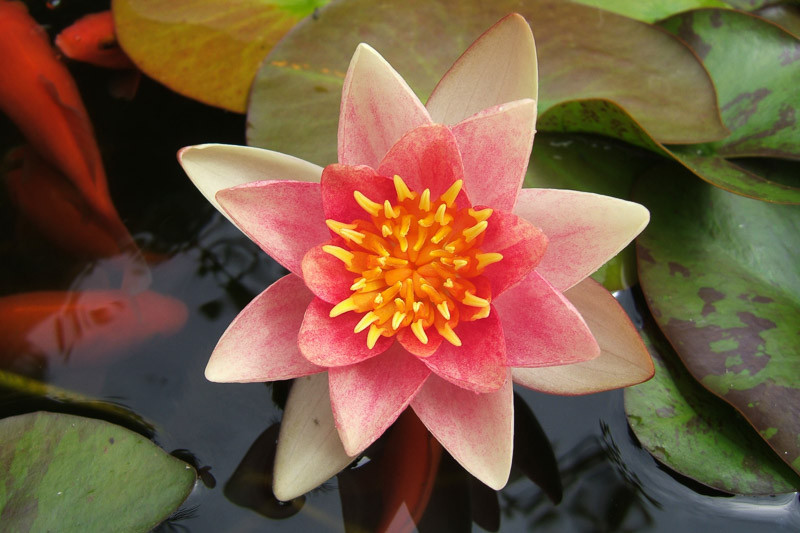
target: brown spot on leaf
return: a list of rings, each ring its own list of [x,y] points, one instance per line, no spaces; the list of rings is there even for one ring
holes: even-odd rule
[[[674,416],[675,412],[674,407],[670,406],[667,406],[656,409],[656,413],[658,417],[663,418],[670,418]]]
[[[703,41],[701,37],[694,30],[693,26],[694,18],[694,14],[688,13],[681,16],[681,23],[677,30],[677,35],[693,49],[701,59],[705,59],[711,49],[711,45]]]
[[[797,41],[793,41],[791,46],[785,47],[782,49],[780,59],[781,59],[780,64],[782,66],[787,66],[799,60],[800,60],[800,42]]]
[[[714,10],[711,14],[710,18],[710,22],[713,28],[719,28],[723,26],[722,11],[718,10]]]
[[[727,114],[726,126],[733,131],[745,125],[753,115],[757,112],[759,103],[772,92],[766,88],[760,88],[752,92],[744,92],[739,94],[720,108],[723,113],[735,108],[735,113]]]
[[[669,262],[668,264],[671,277],[679,273],[685,278],[689,278],[691,273],[688,268],[678,263],[674,262]]]
[[[654,264],[656,263],[655,259],[651,255],[650,249],[638,243],[636,248],[638,259],[644,261]]]
[[[725,298],[725,294],[718,291],[710,287],[703,287],[698,290],[698,295],[704,302],[704,306],[701,312],[702,316],[705,317],[717,310],[713,304]]]
[[[719,152],[721,154],[735,154],[738,146],[746,142],[767,138],[772,136],[784,129],[793,127],[796,122],[795,110],[793,106],[789,104],[785,104],[780,108],[778,118],[771,128],[748,135],[728,144],[724,149]],[[759,150],[765,153],[768,151],[773,154],[780,153],[780,150]]]
[[[758,295],[754,295],[743,293],[738,296],[739,299],[746,301],[757,303],[771,303],[775,300],[766,296]]]

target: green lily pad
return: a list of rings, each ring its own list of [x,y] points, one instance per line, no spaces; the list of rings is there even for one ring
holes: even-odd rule
[[[757,429],[782,460],[800,472],[800,360],[797,356],[800,311],[800,207],[770,204],[732,194],[699,181],[675,166],[664,166],[651,172],[637,184],[633,198],[650,209],[652,218],[649,226],[637,241],[639,276],[649,306],[657,322],[691,373],[701,384],[733,406]]]
[[[662,339],[643,333],[656,367],[655,376],[650,381],[624,389],[625,409],[630,426],[644,448],[658,460],[677,472],[710,487],[733,494],[762,495],[793,492],[800,489],[800,478],[781,461],[737,412],[699,385],[684,368],[667,342]]]
[[[196,474],[191,466],[171,456],[140,435],[103,421],[62,414],[40,412],[0,419],[0,462],[3,466],[4,480],[0,487],[0,520],[5,531],[50,531],[73,532],[96,531],[147,531],[168,517],[187,497],[195,484]]]
[[[248,113],[248,144],[285,152],[323,165],[336,160],[336,130],[343,77],[358,42],[367,42],[384,55],[424,101],[442,75],[475,38],[510,11],[520,11],[531,23],[536,40],[539,65],[539,114],[559,114],[560,103],[593,98],[612,100],[627,109],[652,136],[662,142],[693,143],[723,138],[727,133],[719,118],[713,86],[706,72],[691,51],[679,41],[652,26],[597,9],[567,2],[540,0],[521,4],[508,0],[493,2],[430,2],[422,0],[387,0],[378,5],[368,0],[334,2],[319,11],[314,20],[306,20],[273,49],[255,78]],[[582,119],[603,122],[601,118],[586,116]]]
[[[570,133],[565,134],[559,133],[539,132],[536,137],[529,167],[525,178],[524,187],[567,189],[597,193],[624,199],[630,199],[633,179],[657,160],[654,155],[609,138]],[[591,276],[611,291],[623,290],[637,283],[634,247],[630,245],[603,266]]]
[[[143,72],[179,93],[207,104],[242,113],[246,110],[248,93],[254,76],[265,55],[294,25],[329,0],[245,0],[237,2],[234,7],[227,3],[210,0],[189,0],[178,2],[159,0],[112,0],[112,6],[117,36],[121,47]]]
[[[720,0],[652,0],[648,1],[634,0],[571,0],[578,3],[596,7],[645,22],[654,22],[684,11],[705,7],[729,7],[726,3]]]
[[[800,38],[800,5],[792,4],[778,4],[764,7],[755,12],[755,14],[770,21],[771,22],[780,26],[785,30],[796,37]]]
[[[771,157],[800,159],[800,93],[797,88],[800,60],[800,41],[794,36],[778,27],[750,14],[730,10],[704,9],[675,16],[663,22],[663,26],[683,39],[698,53],[717,87],[723,121],[731,132],[730,136],[722,140],[698,146],[675,147],[671,149],[675,156],[698,172],[715,174],[726,180],[748,179],[747,171],[725,159],[740,157]],[[759,186],[774,190],[776,196],[765,200],[778,201],[775,197],[783,198],[785,203],[798,203],[800,188],[790,188],[762,180]]]

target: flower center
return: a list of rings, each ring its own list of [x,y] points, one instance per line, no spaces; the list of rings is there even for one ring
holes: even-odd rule
[[[353,294],[336,305],[329,314],[334,317],[350,311],[365,314],[353,330],[358,333],[368,328],[367,345],[371,350],[380,336],[391,336],[408,327],[422,344],[428,344],[427,330],[434,327],[444,339],[459,347],[462,342],[453,330],[460,320],[469,322],[489,316],[491,294],[488,281],[481,275],[485,267],[502,259],[500,253],[483,253],[480,248],[492,209],[454,208],[455,200],[463,185],[462,179],[457,181],[435,201],[431,201],[430,190],[426,188],[421,194],[410,190],[400,176],[393,176],[398,201],[392,205],[387,199],[382,205],[371,200],[359,191],[354,192],[355,200],[369,216],[369,220],[357,219],[348,224],[329,219],[325,222],[331,230],[343,238],[349,250],[332,244],[323,246],[323,250],[341,260],[349,271],[357,275],[351,288]]]

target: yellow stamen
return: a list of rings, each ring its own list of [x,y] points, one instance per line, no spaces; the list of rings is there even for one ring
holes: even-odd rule
[[[359,206],[372,216],[377,216],[380,212],[382,206],[377,203],[372,201],[359,191],[354,191],[354,197]]]
[[[374,324],[373,323],[370,327],[367,337],[367,345],[369,349],[372,349],[375,345],[383,330]]]
[[[440,204],[436,211],[434,219],[439,225],[444,226],[453,221],[453,217],[446,212],[447,206],[446,204]]]
[[[470,242],[479,236],[483,232],[485,231],[488,226],[488,222],[485,220],[483,220],[471,227],[463,230],[463,234],[466,238],[466,242]]]
[[[426,188],[422,193],[420,198],[419,205],[420,210],[425,211],[429,211],[431,206],[430,197],[430,189]]]
[[[345,229],[340,230],[339,234],[343,237],[347,239],[351,240],[359,244],[362,244],[366,236],[365,234],[354,230],[345,228]]]
[[[354,328],[354,333],[358,333],[362,331],[381,318],[377,314],[372,311],[365,314]]]
[[[452,279],[453,278],[447,278],[443,284],[444,287],[448,288],[452,288],[454,287],[454,283]]]
[[[417,320],[411,324],[411,329],[414,334],[417,338],[422,344],[428,344],[428,338],[424,329],[423,324],[421,320]]]
[[[381,232],[383,237],[387,237],[393,233],[393,232],[392,228],[387,224],[383,224],[381,228]]]
[[[465,292],[464,296],[465,297],[461,300],[463,304],[474,307],[486,307],[490,305],[490,302],[487,300],[479,297],[469,292]]]
[[[407,215],[403,217],[399,233],[401,236],[405,236],[408,234],[410,227],[412,217],[409,215]]]
[[[340,235],[340,231],[344,229],[349,229],[354,230],[357,228],[357,224],[347,224],[331,219],[327,219],[325,222],[330,230]]]
[[[449,308],[446,301],[443,301],[436,306],[437,309],[445,319],[446,320],[450,320],[451,317]]]
[[[394,175],[393,182],[396,190],[398,201],[401,202],[407,199],[411,199],[415,198],[416,194],[410,191],[408,187],[399,175]]]
[[[346,250],[340,247],[332,245],[324,245],[322,248],[324,252],[325,252],[335,257],[345,263],[348,267],[352,266],[352,262],[355,256],[352,252]]]
[[[366,286],[367,283],[366,278],[363,278],[363,277],[358,279],[355,283],[350,286],[350,290],[355,291],[361,289]]]
[[[391,219],[396,218],[399,214],[393,207],[390,203],[389,200],[385,200],[384,205],[384,212],[385,216],[387,219]]]
[[[400,326],[402,322],[406,317],[406,314],[398,311],[393,314],[392,321],[391,320],[392,328],[395,330],[399,329]]]
[[[447,191],[440,196],[440,200],[445,202],[448,207],[452,207],[455,200],[461,189],[463,185],[463,180],[458,179],[448,189]]]
[[[458,336],[457,336],[448,323],[445,323],[444,326],[440,327],[437,326],[437,330],[440,334],[445,339],[453,345],[459,347],[463,344]]]
[[[447,226],[443,226],[438,230],[430,240],[432,242],[435,244],[439,244],[451,231],[451,227]]]
[[[472,320],[476,320],[486,318],[488,317],[491,311],[491,307],[490,306],[486,306],[486,307],[481,308],[476,312],[472,315]]]
[[[354,311],[358,309],[358,307],[353,298],[353,295],[335,305],[330,311],[329,316],[333,318],[343,314],[347,312]]]
[[[418,301],[415,301],[412,306],[412,308],[415,313],[419,313],[421,308],[422,308],[422,302]]]
[[[407,265],[408,264],[408,260],[403,259],[394,257],[388,257],[386,258],[385,259],[385,264],[390,266],[399,267],[403,267]]]
[[[498,262],[504,257],[499,253],[482,253],[474,255],[478,262],[477,269],[480,270],[491,264]]]
[[[401,298],[395,298],[394,301],[395,307],[397,311],[401,312],[405,312],[406,305],[404,300]]]
[[[468,260],[461,259],[457,259],[453,261],[455,270],[459,270],[464,267],[465,267],[469,264]]]
[[[467,213],[477,221],[475,222],[481,222],[486,220],[490,217],[493,212],[492,208],[486,208],[479,211],[474,210],[473,208],[469,208]]]

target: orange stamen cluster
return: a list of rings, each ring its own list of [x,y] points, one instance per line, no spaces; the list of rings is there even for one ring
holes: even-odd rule
[[[334,317],[350,311],[364,314],[353,330],[358,333],[367,329],[367,346],[372,349],[380,336],[391,336],[408,327],[422,344],[428,344],[427,330],[433,327],[450,343],[460,347],[461,341],[453,330],[460,320],[471,321],[487,317],[490,312],[490,296],[486,279],[479,279],[485,267],[503,259],[500,253],[483,253],[480,249],[492,210],[457,209],[454,203],[464,183],[459,179],[435,201],[431,201],[429,188],[420,193],[411,191],[400,176],[394,176],[397,202],[392,205],[387,199],[381,206],[358,191],[354,192],[355,200],[369,216],[369,220],[358,219],[348,224],[328,219],[327,226],[344,240],[349,249],[331,245],[324,246],[323,250],[341,260],[349,271],[357,275],[351,288],[353,294],[336,305],[329,314]]]

